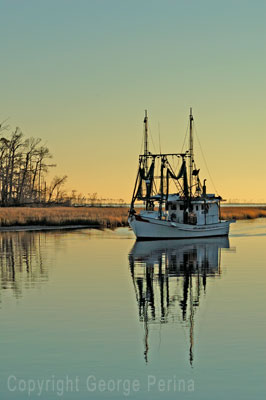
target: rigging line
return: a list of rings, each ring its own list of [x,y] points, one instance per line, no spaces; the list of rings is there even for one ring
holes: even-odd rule
[[[157,193],[157,187],[155,179],[153,179],[153,184],[154,188],[152,188],[153,190],[152,191],[154,194],[155,196]],[[156,170],[156,165],[155,163],[155,167],[154,167],[156,175],[157,177],[158,171],[158,166],[157,169],[157,173]]]
[[[150,125],[148,128],[149,132],[152,142],[155,153],[156,153],[156,148],[154,144],[153,137],[151,132]]]
[[[189,127],[189,121],[188,121],[186,129],[186,131],[183,143],[181,150],[181,153],[183,153],[183,151],[186,141],[188,133]],[[178,157],[177,162],[177,166],[173,168],[176,169],[176,173],[177,171],[177,170],[179,167],[180,163],[180,159]]]
[[[159,149],[161,155],[161,145],[160,130],[160,122],[158,122],[158,128],[159,142]]]
[[[174,155],[173,158],[173,169],[175,172],[176,175],[180,167],[180,157],[174,158]]]
[[[180,181],[175,182],[174,180],[174,183],[177,189],[183,191],[183,189],[180,183],[178,182]],[[166,161],[172,172],[173,173],[175,174],[173,169],[171,165],[168,160]],[[177,185],[177,183],[179,185],[179,189]]]
[[[174,182],[176,181],[173,182],[176,187],[176,190],[177,188],[180,192],[180,189],[183,193],[183,190],[181,184],[178,182]],[[178,186],[179,184],[179,188]]]
[[[153,190],[153,192],[156,196],[157,192],[157,187],[155,182],[154,180],[154,184],[155,190]]]
[[[188,135],[189,121],[188,121],[187,125],[186,132],[182,147],[181,152],[182,153],[183,152],[183,148],[184,148],[187,136]]]
[[[155,176],[158,176],[159,174],[159,167],[158,163],[155,163]],[[155,189],[154,191],[153,189],[154,194],[157,194],[157,187],[155,179],[154,178],[153,182]]]
[[[205,158],[201,145],[197,131],[195,124],[194,122],[194,128],[196,135],[197,139],[201,152],[205,165],[206,168],[209,175],[210,180],[212,184],[217,195],[218,195],[218,192],[216,188],[211,175]]]
[[[141,141],[140,153],[138,154],[142,154],[143,148],[143,140],[141,140]]]

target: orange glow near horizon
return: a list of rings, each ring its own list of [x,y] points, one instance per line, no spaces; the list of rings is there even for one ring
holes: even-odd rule
[[[99,197],[130,200],[136,175],[143,134],[144,109],[148,110],[151,139],[150,146],[159,149],[159,125],[162,151],[177,152],[181,150],[188,122],[189,108],[192,107],[198,134],[212,179],[219,194],[228,200],[266,202],[264,149],[266,145],[265,92],[265,71],[266,57],[264,49],[266,3],[232,2],[215,3],[209,0],[192,3],[153,0],[152,5],[138,1],[133,4],[116,0],[109,2],[54,2],[48,0],[40,4],[30,1],[13,5],[7,2],[2,7],[1,36],[6,38],[2,46],[2,75],[0,107],[0,122],[9,117],[10,126],[19,126],[26,136],[41,137],[49,148],[57,165],[50,175],[68,175],[67,191],[73,189],[86,195],[96,192]],[[195,159],[202,179],[206,177],[209,193],[214,189],[195,137]]]

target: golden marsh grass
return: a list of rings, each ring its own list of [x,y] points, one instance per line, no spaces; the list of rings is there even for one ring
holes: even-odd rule
[[[222,219],[237,219],[235,220],[242,219],[253,219],[257,218],[266,217],[266,208],[264,207],[248,207],[242,206],[240,207],[232,206],[230,207],[221,207],[221,215]]]
[[[26,207],[11,208],[7,207],[8,208],[0,208],[0,226],[4,227],[17,225],[20,226],[38,225],[47,226],[82,225],[87,225],[96,227],[113,228],[127,225],[128,208],[122,208],[107,207],[109,208],[67,207],[36,208]]]
[[[27,207],[10,207],[5,208],[0,208],[0,226],[4,227],[13,226],[27,226],[31,225],[48,226],[82,225],[87,226],[103,228],[114,228],[123,226],[127,226],[128,209],[124,207],[77,207],[53,207],[49,208]],[[266,217],[266,207],[221,207],[221,215],[222,219],[252,219],[262,217]]]

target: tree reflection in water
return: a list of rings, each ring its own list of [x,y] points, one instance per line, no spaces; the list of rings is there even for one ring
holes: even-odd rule
[[[48,254],[46,250],[46,244],[47,234],[40,232],[2,232],[0,235],[0,270],[1,292],[4,290],[11,290],[16,297],[21,297],[24,288],[32,288],[39,284],[48,280],[48,268],[50,264]]]
[[[149,324],[162,324],[178,321],[189,330],[189,361],[193,366],[194,328],[194,318],[195,312],[200,303],[201,292],[206,292],[207,286],[207,279],[221,275],[220,265],[222,248],[229,248],[229,242],[227,237],[218,237],[216,238],[160,241],[137,241],[129,254],[129,262],[131,275],[136,295],[140,321],[144,323],[144,358],[148,363],[149,339]]]

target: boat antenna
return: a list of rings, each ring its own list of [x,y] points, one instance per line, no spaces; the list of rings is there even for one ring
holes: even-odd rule
[[[189,125],[189,152],[190,158],[189,173],[190,181],[189,179],[190,191],[190,197],[192,197],[192,193],[193,175],[193,153],[193,121],[192,108],[190,108]]]
[[[144,166],[145,174],[147,177],[148,169],[148,134],[148,121],[147,110],[145,110],[144,125],[144,160]]]

